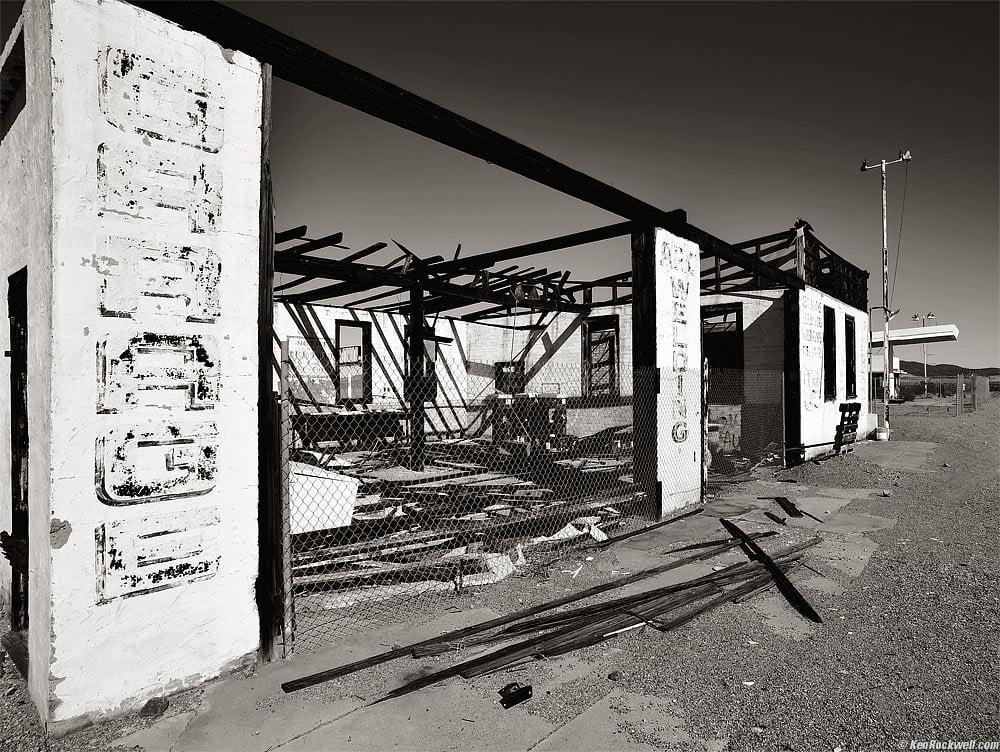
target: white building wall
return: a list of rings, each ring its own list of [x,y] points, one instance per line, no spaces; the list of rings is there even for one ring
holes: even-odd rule
[[[257,321],[261,71],[258,63],[119,0],[52,0],[53,132],[54,150],[52,381],[52,520],[70,533],[52,548],[51,636],[50,698],[41,715],[62,730],[105,713],[124,711],[155,695],[201,682],[253,658],[260,636],[253,589],[257,573]]]
[[[657,476],[662,486],[661,515],[701,502],[703,436],[702,431],[702,367],[700,301],[700,251],[696,244],[658,228],[655,234],[656,308],[656,363],[661,375],[657,400]]]
[[[29,692],[44,719],[48,697],[50,573],[49,545],[49,508],[51,404],[51,323],[52,279],[51,238],[52,216],[52,132],[50,46],[50,7],[44,0],[26,0],[22,14],[26,70],[26,104],[0,145],[0,305],[7,306],[7,277],[22,268],[28,267],[28,375],[29,453],[28,464],[30,549],[29,554]],[[0,423],[0,478],[5,490],[0,493],[0,529],[9,530],[11,518],[10,469],[11,460],[9,383],[10,359],[0,357]],[[0,556],[0,611],[7,613],[11,573],[7,561]],[[5,321],[0,327],[0,349],[10,350],[9,328]],[[13,30],[7,52],[19,32],[20,26]]]
[[[371,324],[372,370],[372,408],[398,409],[405,404],[403,380],[407,365],[405,334],[405,319],[404,315],[322,305],[290,305],[279,303],[274,305],[274,330],[277,340],[290,340],[290,356],[305,378],[326,376],[322,362],[304,338],[309,339],[327,355],[330,363],[335,362],[336,325],[338,321],[350,323],[362,322]],[[426,411],[427,431],[444,434],[459,431],[468,424],[467,403],[467,371],[465,341],[466,322],[443,317],[430,317],[436,336],[453,339],[450,343],[442,342],[437,345],[436,372],[438,380],[437,395]],[[293,369],[289,377],[293,382],[298,378]],[[275,344],[275,363],[280,354]]]
[[[799,347],[801,390],[801,441],[805,449],[804,459],[808,460],[829,453],[841,418],[840,405],[846,402],[859,402],[862,406],[858,432],[859,438],[864,438],[873,427],[868,425],[869,374],[868,349],[870,323],[867,312],[859,310],[813,288],[807,287],[799,292]],[[835,310],[837,371],[837,387],[835,400],[825,400],[823,390],[824,361],[823,332],[824,305]],[[855,319],[856,396],[847,396],[846,381],[845,314]]]

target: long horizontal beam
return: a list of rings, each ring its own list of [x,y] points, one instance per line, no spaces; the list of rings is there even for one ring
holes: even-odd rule
[[[784,286],[803,287],[801,280],[762,263],[686,223],[686,216],[681,210],[667,212],[475,122],[345,62],[217,2],[198,0],[132,0],[133,4],[209,38],[225,48],[239,50],[271,66],[273,76],[517,174],[644,226],[659,227],[694,241],[710,238],[719,246],[718,255],[735,262],[743,261],[747,268]]]
[[[674,229],[678,223],[675,217],[614,187],[572,168],[484,126],[390,83],[219,3],[187,0],[134,0],[134,4],[209,38],[227,48],[241,51],[272,67],[273,76],[501,167],[620,216]]]

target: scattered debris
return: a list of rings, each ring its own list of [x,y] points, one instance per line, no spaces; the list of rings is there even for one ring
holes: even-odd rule
[[[283,683],[281,688],[286,692],[297,691],[408,655],[417,656],[418,651],[443,645],[456,649],[466,640],[494,629],[606,592],[700,561],[706,560],[739,546],[740,542],[734,541],[598,585],[503,616],[406,646],[374,655],[364,659]],[[800,545],[800,550],[817,543],[819,538]],[[710,577],[719,577],[726,573],[716,573]],[[692,586],[685,584],[680,589]],[[565,612],[554,616],[565,616]]]
[[[500,702],[504,709],[508,709],[532,697],[532,685],[521,685],[516,682],[511,682],[498,691],[501,696]]]
[[[799,518],[807,516],[823,525],[823,520],[808,512],[799,508],[794,502],[787,497],[781,496],[774,497],[757,497],[760,499],[772,499],[778,503],[785,513],[794,518]],[[768,515],[772,520],[775,517]]]
[[[772,512],[767,511],[763,514],[769,519],[783,526],[787,526],[786,518],[783,518]]]
[[[161,715],[167,710],[169,703],[167,697],[155,697],[146,702],[137,715],[141,717],[157,717]]]
[[[791,583],[780,569],[752,538],[732,522],[723,518],[719,521],[727,530],[744,543],[743,547],[754,560],[759,561],[766,568],[773,578],[779,590],[785,597],[803,616],[817,623],[822,623],[822,619],[815,611],[808,602]]]
[[[703,513],[703,508],[700,507],[693,510],[683,513],[679,515],[624,534],[607,540],[600,544],[603,547],[652,531],[698,514]]]
[[[491,673],[532,658],[553,658],[584,647],[598,644],[622,632],[648,624],[665,632],[674,629],[719,605],[758,589],[775,576],[783,576],[795,566],[799,552],[819,542],[817,537],[806,542],[788,547],[776,555],[776,561],[759,551],[760,560],[734,564],[722,571],[687,581],[563,612],[559,612],[510,626],[496,634],[476,639],[475,643],[506,642],[514,635],[530,634],[527,638],[418,678],[391,691],[371,704],[384,702],[456,676],[471,678]],[[707,602],[699,603],[712,594],[721,594]],[[659,618],[669,614],[674,617],[665,622]]]

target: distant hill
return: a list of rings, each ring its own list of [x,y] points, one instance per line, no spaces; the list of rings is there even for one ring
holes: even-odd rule
[[[1000,376],[1000,367],[974,369],[951,364],[939,364],[933,365],[927,364],[927,378],[947,378],[962,374],[972,374],[984,376]],[[919,361],[900,360],[900,367],[904,372],[914,375],[923,376],[923,363]]]

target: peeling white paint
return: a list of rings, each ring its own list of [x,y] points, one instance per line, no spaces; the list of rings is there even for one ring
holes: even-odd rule
[[[25,106],[0,144],[0,276],[0,300],[5,308],[7,277],[27,265],[28,271],[28,382],[29,446],[28,469],[30,502],[29,519],[29,693],[42,719],[47,718],[49,702],[50,612],[50,477],[51,391],[52,271],[51,239],[53,175],[50,46],[50,6],[46,0],[27,0],[14,34],[23,27],[27,86]],[[7,485],[11,476],[10,431],[0,430],[0,476]],[[5,596],[10,590],[11,572],[6,560],[0,556],[0,590]],[[7,522],[11,517],[9,484],[0,495],[0,517]],[[7,395],[11,360],[0,357],[0,386]],[[10,400],[0,398],[0,420],[5,428],[10,425]],[[4,323],[0,328],[2,350],[10,349],[9,327]],[[4,47],[9,53],[14,41],[13,35]]]
[[[229,65],[211,42],[119,0],[52,0],[54,182],[53,215],[52,513],[72,524],[73,534],[52,556],[51,630],[53,661],[44,667],[52,693],[47,720],[59,724],[129,709],[151,696],[213,677],[255,650],[260,636],[253,592],[257,569],[257,279],[261,77],[258,63],[237,52]]]
[[[804,459],[808,460],[831,452],[836,429],[841,419],[840,404],[847,402],[858,402],[862,405],[857,437],[862,440],[873,427],[868,424],[869,374],[869,355],[870,323],[868,313],[854,308],[816,289],[808,287],[799,292],[799,347],[801,390],[801,439],[804,446]],[[825,305],[835,310],[837,387],[835,399],[827,401],[823,393],[824,356],[823,347],[823,309]],[[855,323],[856,396],[848,397],[846,387],[846,359],[845,316],[852,316]]]
[[[665,514],[701,500],[702,419],[701,415],[702,377],[700,294],[700,251],[696,244],[658,228],[655,233],[656,362],[660,372],[660,390],[657,396],[657,476],[662,488],[661,513]]]

